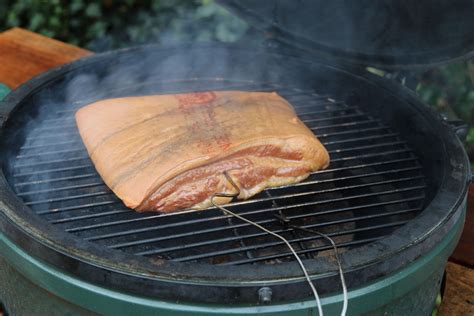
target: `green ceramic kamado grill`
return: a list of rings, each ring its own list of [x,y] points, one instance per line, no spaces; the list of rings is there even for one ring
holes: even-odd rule
[[[316,306],[309,287],[294,257],[280,240],[214,208],[198,212],[188,211],[172,214],[138,213],[126,208],[103,183],[86,153],[74,122],[75,110],[98,99],[124,96],[214,90],[276,91],[293,105],[301,119],[312,129],[331,154],[330,168],[315,173],[301,184],[269,189],[248,200],[232,202],[227,208],[287,238],[301,257],[322,299],[323,310],[330,316],[340,313],[342,302],[341,285],[332,246],[319,236],[293,229],[292,225],[320,231],[331,237],[337,245],[349,293],[348,315],[429,315],[439,291],[446,262],[462,231],[470,175],[469,162],[459,137],[465,131],[431,110],[409,89],[393,79],[379,77],[366,71],[369,64],[400,75],[408,69],[426,67],[473,55],[473,35],[466,32],[451,36],[454,29],[473,30],[473,22],[468,16],[468,1],[437,3],[394,1],[349,6],[341,2],[301,1],[222,1],[229,9],[248,20],[259,31],[261,43],[209,44],[170,47],[148,46],[109,52],[81,59],[39,75],[12,92],[0,103],[2,170],[0,176],[0,300],[9,315],[91,315],[95,314],[178,315],[243,315],[256,314],[317,315]],[[449,40],[449,45],[439,46],[439,39]]]

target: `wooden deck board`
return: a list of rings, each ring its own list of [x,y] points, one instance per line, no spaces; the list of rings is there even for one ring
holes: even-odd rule
[[[455,263],[449,262],[446,268],[447,273],[446,278],[446,287],[444,297],[437,316],[450,316],[454,315],[458,316],[470,316],[474,315],[474,270]]]
[[[469,190],[466,219],[463,232],[461,238],[457,247],[451,256],[450,261],[472,268],[474,268],[474,185],[471,184]]]
[[[51,68],[91,54],[91,52],[29,31],[19,28],[14,28],[7,31],[0,33],[0,81],[11,88],[15,88],[22,83],[36,75]]]

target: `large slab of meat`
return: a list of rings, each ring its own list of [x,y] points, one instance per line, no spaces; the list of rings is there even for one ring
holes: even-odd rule
[[[240,188],[239,199],[247,199],[268,187],[285,185],[303,180],[313,171],[327,167],[329,162],[328,153],[311,131],[298,118],[290,104],[276,93],[228,91],[129,97],[103,100],[83,107],[75,115],[81,137],[98,172],[104,181],[127,206],[138,211],[173,212],[189,208],[203,209],[211,205],[212,194],[223,192],[232,193],[236,191],[224,174],[225,171]],[[229,202],[231,198],[218,197],[213,200],[221,204]]]

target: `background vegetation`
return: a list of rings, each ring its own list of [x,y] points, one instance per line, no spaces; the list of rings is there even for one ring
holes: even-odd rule
[[[422,99],[427,103],[435,107],[441,112],[445,112],[447,108],[451,108],[461,120],[467,123],[470,127],[469,132],[465,141],[465,146],[471,160],[471,166],[473,166],[474,156],[474,64],[472,60],[470,61],[454,63],[449,65],[429,70],[419,75],[419,83],[417,91]]]
[[[229,13],[211,0],[94,0],[90,1],[80,0],[1,0],[0,5],[0,31],[17,25],[51,37],[98,52],[128,46],[152,42],[156,43],[186,41],[217,41],[230,42],[239,40],[252,30],[244,22]],[[461,62],[419,73],[417,92],[425,102],[441,110],[451,106],[461,119],[474,127],[474,64],[467,62]],[[474,128],[471,128],[465,144],[473,161],[474,159]]]
[[[96,51],[101,51],[151,42],[194,41],[205,41],[214,40],[227,42],[237,40],[247,29],[246,24],[233,16],[224,9],[211,0],[95,0],[91,1],[81,0],[1,0],[0,5],[0,30],[15,26],[20,26],[48,36]]]

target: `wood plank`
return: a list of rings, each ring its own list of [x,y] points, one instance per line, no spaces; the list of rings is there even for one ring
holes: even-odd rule
[[[463,232],[461,238],[457,247],[450,258],[450,261],[470,267],[474,269],[474,186],[472,183],[469,188],[466,219]]]
[[[474,315],[474,270],[451,262],[448,262],[446,269],[446,288],[442,302],[437,316],[464,315]]]
[[[92,54],[90,51],[46,37],[20,28],[14,28],[0,33],[0,81],[11,88],[14,88],[36,75],[51,68],[71,61]]]
[[[20,28],[14,28],[0,33],[0,82],[6,84],[11,88],[15,88],[22,83],[30,79],[36,75],[58,65],[70,62],[76,59],[92,54],[90,51],[49,38]],[[0,306],[0,316],[5,315],[1,305]]]

